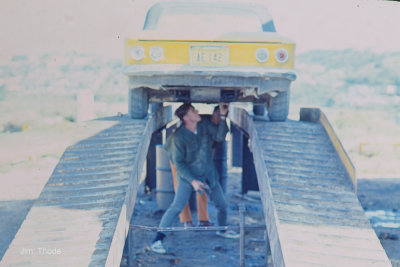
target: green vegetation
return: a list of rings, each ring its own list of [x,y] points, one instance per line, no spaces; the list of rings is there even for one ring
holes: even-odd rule
[[[400,91],[400,52],[391,52],[377,53],[368,50],[364,51],[360,51],[349,49],[344,50],[326,51],[320,50],[312,51],[298,55],[296,60],[298,75],[298,80],[293,84],[292,95],[292,101],[300,103],[309,104],[325,107],[381,108],[390,109],[394,111],[398,110]]]
[[[3,85],[0,85],[0,102],[4,100],[5,100],[7,92],[6,88],[7,90],[7,88],[5,84],[1,84]]]
[[[65,115],[64,120],[71,122],[75,122],[76,120],[74,116],[70,115],[67,116],[66,117]]]
[[[11,123],[13,122],[10,122],[6,123],[3,127],[3,132],[7,133],[8,132],[12,133],[15,132],[21,132],[23,128],[22,125]]]
[[[377,53],[370,51],[360,51],[349,49],[344,50],[324,51],[318,50],[300,54],[297,58],[298,61],[308,65],[322,65],[327,71],[340,70],[345,74],[345,83],[349,85],[358,84],[367,84],[370,86],[395,85],[400,87],[400,78],[399,74],[400,66],[400,52],[391,52]]]

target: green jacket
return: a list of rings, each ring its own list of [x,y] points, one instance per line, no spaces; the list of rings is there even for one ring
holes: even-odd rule
[[[169,155],[177,170],[177,176],[179,181],[184,181],[190,183],[195,179],[205,182],[212,188],[214,187],[219,178],[212,157],[212,141],[220,142],[225,140],[226,135],[228,131],[228,127],[225,120],[220,121],[219,125],[216,125],[202,115],[202,120],[197,125],[197,134],[192,132],[182,125],[172,134],[168,137],[165,147]]]

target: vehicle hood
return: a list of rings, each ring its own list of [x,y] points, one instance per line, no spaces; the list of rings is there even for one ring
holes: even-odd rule
[[[277,33],[273,32],[232,32],[221,34],[214,34],[209,32],[204,34],[187,32],[187,33],[166,32],[152,31],[144,31],[137,35],[137,37],[131,39],[146,40],[154,40],[177,41],[206,41],[229,42],[261,42],[284,43],[294,43],[294,41],[288,38],[282,36]]]

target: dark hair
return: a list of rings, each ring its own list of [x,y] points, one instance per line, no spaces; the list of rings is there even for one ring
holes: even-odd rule
[[[217,105],[214,107],[213,114],[215,112],[219,112],[219,108],[220,110],[219,105]]]
[[[183,121],[183,117],[186,115],[190,108],[194,108],[191,103],[185,103],[183,104],[179,107],[176,109],[175,114],[181,121]]]

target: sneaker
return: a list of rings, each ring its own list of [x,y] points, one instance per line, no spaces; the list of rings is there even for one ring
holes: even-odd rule
[[[199,221],[198,226],[201,227],[205,227],[214,226],[214,223],[213,223],[209,221]]]
[[[185,228],[190,227],[194,227],[194,223],[193,225],[192,221],[187,221],[189,222],[184,222],[184,226]]]
[[[163,245],[161,240],[160,240],[153,242],[151,245],[151,250],[156,253],[161,254],[165,254],[166,252],[166,250]]]
[[[216,234],[220,236],[225,238],[236,239],[240,237],[240,234],[237,233],[231,230],[219,230],[221,231],[217,231]]]

